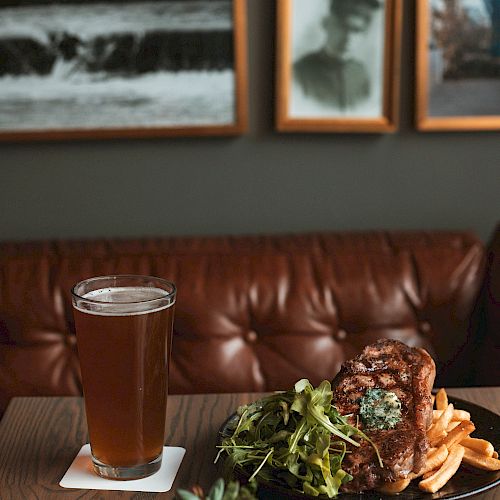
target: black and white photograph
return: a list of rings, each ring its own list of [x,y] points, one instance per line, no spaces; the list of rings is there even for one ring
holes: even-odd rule
[[[384,0],[365,0],[354,2],[350,0],[330,0],[311,2],[307,0],[295,0],[292,21],[292,44],[293,82],[291,96],[291,115],[300,117],[315,116],[348,116],[379,117],[382,111],[384,24]]]
[[[245,119],[239,102],[244,84],[244,54],[236,32],[243,20],[235,16],[237,0],[136,0],[132,1],[54,0],[18,0],[2,3],[0,7],[0,134],[44,133],[80,131],[98,134],[111,130],[118,136],[120,131],[159,131],[181,130],[188,133],[220,133],[236,131]]]
[[[500,117],[500,0],[429,0],[426,13],[427,29],[419,42],[426,45],[426,68],[422,68],[426,75],[425,115],[431,122],[433,118],[453,118],[455,124],[462,125],[461,118],[476,117]],[[475,123],[470,122],[473,129]]]
[[[282,49],[278,54],[278,58],[286,59],[287,66],[278,92],[286,96],[286,115],[289,120],[379,120],[384,117],[386,107],[387,86],[391,84],[387,70],[391,65],[393,36],[394,2],[384,0],[289,0],[281,13],[281,27]]]

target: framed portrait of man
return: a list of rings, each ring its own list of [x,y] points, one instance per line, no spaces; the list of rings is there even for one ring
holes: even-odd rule
[[[94,139],[194,135],[235,135],[245,132],[247,122],[246,0],[4,0],[0,6],[0,140]]]
[[[422,131],[487,130],[500,129],[500,0],[419,0],[417,7],[416,73],[417,77],[416,96],[416,127]]]
[[[398,116],[401,22],[402,0],[285,0],[278,0],[277,31],[276,121],[278,130],[292,132],[306,131],[315,132],[394,132],[398,125]]]

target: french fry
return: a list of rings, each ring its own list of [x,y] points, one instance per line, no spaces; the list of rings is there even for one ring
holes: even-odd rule
[[[434,407],[435,401],[435,397],[432,393],[431,396],[432,407]]]
[[[482,439],[466,437],[459,443],[463,446],[487,457],[492,457],[495,452],[493,445],[489,441]]]
[[[437,448],[435,452],[428,454],[425,463],[423,467],[415,477],[419,477],[421,475],[428,473],[429,471],[438,469],[445,461],[447,458],[449,453],[448,448],[444,445],[440,446],[442,447]]]
[[[430,470],[439,468],[443,464],[447,457],[449,453],[448,449],[445,445],[441,445],[443,446],[438,447],[434,452],[427,455],[426,462],[422,470],[425,472],[431,471]]]
[[[420,481],[419,486],[420,489],[427,492],[434,493],[441,489],[456,472],[458,469],[464,455],[465,449],[461,445],[457,444],[451,448],[447,458],[439,470],[429,477]]]
[[[448,404],[446,409],[431,427],[427,433],[427,436],[431,445],[434,446],[438,442],[444,438],[443,434],[450,422],[452,417],[454,408],[452,404]]]
[[[407,478],[394,482],[387,482],[377,489],[378,492],[386,494],[395,494],[399,493],[405,489],[410,484],[411,478]]]
[[[422,477],[422,479],[426,479],[430,477],[438,471],[438,469],[433,469],[435,470],[432,470],[423,474]]]
[[[452,420],[448,425],[446,429],[446,433],[448,433],[450,432],[461,423],[460,421],[456,421]]]
[[[470,466],[489,471],[495,471],[500,470],[500,462],[498,452],[494,450],[493,444],[486,440],[477,438],[471,438],[470,434],[476,429],[469,412],[455,408],[449,403],[446,390],[442,388],[437,393],[433,401],[435,405],[432,416],[432,423],[427,432],[427,437],[431,447],[428,452],[424,465],[419,473],[409,475],[410,479],[423,478],[419,483],[420,489],[427,492],[434,493],[443,487],[447,482],[457,471],[462,461]]]
[[[462,440],[470,435],[475,429],[474,424],[470,421],[462,422],[449,433],[441,440],[438,443],[439,446],[446,445],[449,451],[455,445],[459,444]]]
[[[434,452],[430,453],[428,451],[425,461],[424,465],[418,473],[410,473],[408,477],[412,480],[422,476],[424,477],[429,474],[430,471],[437,471],[446,459],[449,453],[447,448],[444,445],[439,448],[436,448]]]
[[[445,430],[440,433],[441,434],[435,435],[432,439],[431,444],[435,445],[438,449],[444,439],[447,437],[448,433]]]
[[[464,451],[463,460],[467,464],[480,469],[490,471],[495,471],[500,470],[500,460],[496,459],[497,458],[488,457],[475,451],[470,449],[471,448],[464,447]]]
[[[461,421],[470,420],[471,418],[470,413],[464,410],[454,409],[452,419],[452,421]],[[435,422],[442,415],[443,411],[444,410],[433,410],[433,422]]]
[[[448,397],[446,391],[442,388],[437,392],[435,400],[436,410],[441,410],[445,411],[448,406]]]
[[[470,413],[464,410],[454,410],[452,418],[453,421],[462,421],[471,420],[471,416]]]

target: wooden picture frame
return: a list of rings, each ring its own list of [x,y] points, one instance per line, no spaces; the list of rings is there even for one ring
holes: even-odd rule
[[[294,100],[299,102],[296,85],[292,80],[296,80],[297,61],[293,59],[293,35],[292,18],[296,2],[306,0],[277,0],[277,18],[276,95],[276,127],[281,132],[313,132],[378,133],[393,132],[397,130],[399,122],[399,97],[402,15],[402,0],[381,0],[378,31],[383,41],[376,42],[380,49],[378,61],[378,77],[368,83],[373,87],[378,87],[375,105],[370,108],[367,104],[354,105],[351,117],[348,109],[339,110],[333,102],[328,103],[324,112],[318,105],[318,111],[308,112],[309,103],[302,109],[294,104]],[[323,14],[317,16],[318,25],[332,14],[330,0],[323,0]],[[344,0],[352,5],[360,0]],[[354,57],[353,70],[356,71],[356,61]],[[368,112],[363,116],[363,106]],[[314,31],[320,31],[319,26]],[[317,54],[322,50],[317,48]],[[294,106],[298,111],[293,110]]]
[[[454,28],[457,32],[457,43],[465,43],[467,36],[475,37],[475,40],[483,40],[483,35],[476,33],[471,33],[452,22],[454,17],[449,12],[434,10],[432,0],[418,0],[416,7],[416,99],[415,125],[417,129],[424,132],[441,131],[474,131],[500,129],[500,97],[493,110],[496,114],[491,114],[491,96],[481,103],[480,96],[485,96],[484,90],[486,82],[477,77],[478,63],[474,64],[474,53],[484,52],[484,48],[477,46],[476,51],[467,54],[469,61],[461,67],[458,59],[446,60],[447,49],[453,41],[450,35],[443,36],[440,26],[446,29],[448,33],[453,33]],[[443,9],[456,8],[464,9],[464,4],[455,1],[444,4]],[[496,93],[499,96],[500,82],[500,63],[495,62],[497,74]],[[462,12],[460,18],[461,23],[467,23],[467,12]],[[476,76],[472,79],[466,75],[471,72]],[[482,1],[477,8],[486,9]],[[480,10],[474,13],[475,17],[482,15]],[[439,16],[438,26],[432,21]],[[480,53],[480,58],[484,60],[484,53]],[[482,23],[475,19],[474,25]],[[460,72],[465,76],[459,77]],[[450,36],[450,41],[445,37]]]
[[[83,80],[88,78],[77,98],[92,101],[89,106],[79,106],[74,97],[63,100],[73,73],[54,88],[47,83],[47,92],[53,96],[45,102],[39,98],[40,90],[59,68],[90,73],[101,60],[105,48],[113,48],[103,34],[110,26],[101,20],[102,34],[87,18],[88,33],[83,42],[76,27],[82,29],[81,14],[77,16],[77,8],[92,20],[102,16],[102,6],[99,13],[92,13],[93,5],[98,0],[79,0],[69,8],[65,0],[8,0],[0,5],[0,61],[12,46],[1,42],[16,40],[24,46],[28,43],[16,34],[16,20],[20,23],[19,32],[25,33],[35,15],[39,20],[41,11],[45,12],[47,32],[42,43],[29,33],[29,45],[35,48],[30,61],[12,62],[12,73],[7,80],[0,63],[0,141],[138,138],[174,136],[230,136],[246,133],[248,120],[246,0],[227,0],[228,5],[206,1],[206,6],[197,2],[183,11],[177,2],[175,16],[171,15],[173,5],[167,0],[141,5],[145,0],[108,0],[110,24],[116,23],[117,34],[114,47],[122,48],[118,71],[113,72],[115,60],[108,59],[104,70],[78,76]],[[132,62],[142,65],[140,71],[133,67],[135,74],[122,76],[120,64],[134,52],[136,58]],[[141,16],[147,16],[144,25],[152,26],[151,31],[131,36],[126,30],[141,30]],[[35,64],[41,75],[25,75],[26,64]],[[50,19],[59,17],[59,31],[53,31]],[[49,44],[53,52],[56,43],[56,57],[45,51],[43,44]],[[129,116],[122,118],[122,105],[130,107]],[[7,81],[11,87],[12,99],[5,98]],[[23,85],[30,90],[16,101]],[[194,7],[205,10],[195,18],[192,12]],[[87,50],[83,70],[80,51]],[[60,32],[61,19],[65,24],[68,31]],[[112,101],[116,90],[118,102],[113,108]],[[103,106],[95,102],[99,97],[104,101]],[[71,108],[76,108],[80,114],[74,116]],[[19,112],[27,114],[21,123]],[[4,58],[4,65],[9,64],[8,58]],[[95,97],[93,91],[104,96]],[[21,83],[15,86],[16,77]],[[104,123],[104,116],[111,123]],[[31,91],[35,97],[29,98]]]

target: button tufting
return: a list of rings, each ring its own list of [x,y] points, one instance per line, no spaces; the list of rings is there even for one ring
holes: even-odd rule
[[[67,345],[72,347],[75,346],[76,346],[77,340],[75,335],[69,334],[70,335],[65,335],[65,341]]]
[[[256,342],[258,337],[257,333],[254,331],[250,331],[246,334],[245,338],[247,342],[252,343]]]
[[[335,335],[337,340],[345,340],[347,336],[347,332],[343,329],[339,329],[336,333],[336,335]]]
[[[424,333],[429,333],[431,330],[431,326],[429,322],[427,321],[422,321],[420,324],[420,330]]]

